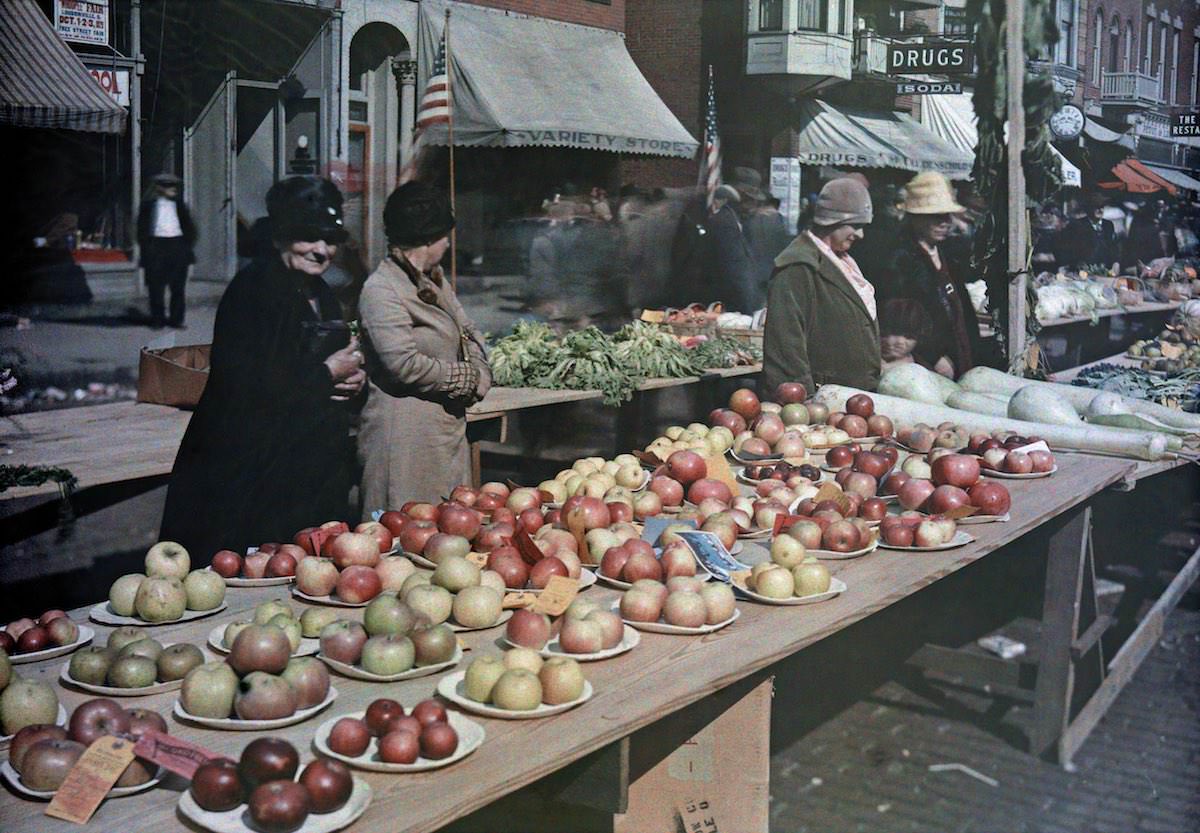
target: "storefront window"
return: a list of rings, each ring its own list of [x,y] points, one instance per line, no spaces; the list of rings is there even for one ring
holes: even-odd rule
[[[783,31],[784,4],[783,0],[760,0],[758,28],[759,31]]]
[[[825,21],[827,10],[826,0],[798,0],[797,9],[797,30],[826,31]]]

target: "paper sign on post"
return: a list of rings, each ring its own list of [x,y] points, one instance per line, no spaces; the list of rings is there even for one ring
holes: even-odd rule
[[[749,570],[750,566],[739,562],[728,552],[719,538],[715,533],[699,531],[681,531],[679,535],[693,552],[700,564],[718,579],[727,583],[731,580],[732,572]]]
[[[568,528],[574,537],[578,547],[577,552],[582,553],[588,553],[588,548],[586,538],[586,523],[582,509],[577,506],[567,513],[565,520]]]
[[[848,514],[850,507],[850,502],[843,491],[836,483],[830,482],[825,482],[819,488],[817,494],[812,498],[816,504],[826,500],[832,500],[838,505],[839,511],[844,515]]]
[[[551,616],[558,616],[565,612],[579,591],[579,580],[557,575],[551,577],[546,587],[536,598],[531,608],[536,613],[541,613]]]
[[[522,558],[527,564],[531,565],[535,564],[545,556],[538,546],[524,529],[518,529],[513,536],[512,540]]]
[[[93,742],[70,770],[45,811],[46,815],[79,824],[86,824],[118,779],[135,757],[133,741],[106,735]]]
[[[191,779],[199,766],[206,761],[222,757],[218,754],[181,738],[154,730],[150,730],[143,733],[134,746],[133,753],[185,778]]]

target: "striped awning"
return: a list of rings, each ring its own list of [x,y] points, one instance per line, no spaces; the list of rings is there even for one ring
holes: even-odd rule
[[[1144,166],[1157,175],[1183,189],[1200,192],[1200,181],[1184,172],[1179,170],[1162,166],[1149,164],[1148,163]]]
[[[1136,159],[1125,159],[1112,168],[1112,172],[1118,179],[1114,182],[1099,182],[1100,187],[1106,189],[1125,190],[1131,193],[1153,193],[1164,189],[1173,196],[1177,191],[1176,186],[1162,177],[1150,170]]]
[[[33,0],[5,0],[0,15],[0,125],[36,128],[48,128],[110,133],[124,133],[127,119],[126,110],[107,95],[90,75],[79,58],[57,35],[50,22]]]

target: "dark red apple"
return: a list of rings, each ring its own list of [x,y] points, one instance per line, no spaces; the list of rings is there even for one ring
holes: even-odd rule
[[[75,709],[68,724],[68,737],[87,746],[100,737],[107,735],[120,735],[129,732],[131,726],[130,717],[124,708],[111,699],[97,698],[85,702]]]
[[[279,780],[292,780],[299,766],[299,755],[295,747],[289,742],[283,739],[274,737],[264,737],[250,742],[242,751],[238,764],[238,772],[243,785],[248,789],[252,789],[263,783]]]
[[[447,713],[444,707],[439,701],[432,699],[426,699],[416,704],[410,714],[424,726],[440,721],[444,723],[448,721]]]
[[[360,719],[348,717],[343,717],[336,722],[330,731],[327,741],[327,746],[335,753],[349,757],[358,757],[365,752],[369,744],[372,733],[366,722]]]
[[[405,715],[404,709],[401,703],[393,699],[387,698],[379,698],[369,703],[364,716],[364,720],[371,734],[376,737],[383,736],[392,720]]]
[[[337,760],[317,759],[306,765],[297,782],[308,791],[311,812],[322,814],[332,812],[343,806],[349,798],[353,789],[353,779],[349,768],[343,763]]]
[[[436,721],[423,725],[419,740],[422,756],[432,760],[442,759],[448,757],[454,753],[458,745],[458,735],[448,723],[440,721]]]
[[[971,504],[979,508],[982,514],[987,515],[1001,516],[1007,513],[1011,506],[1011,497],[1007,488],[1002,484],[985,480],[974,485],[968,493]]]
[[[225,578],[231,578],[236,577],[240,574],[242,567],[242,557],[232,550],[224,549],[214,554],[211,564],[213,571]]]
[[[196,770],[191,781],[190,792],[197,805],[205,810],[213,812],[223,812],[234,809],[244,802],[245,798],[236,763],[229,758],[217,758],[202,763]]]
[[[413,763],[420,757],[420,726],[417,731],[397,730],[390,731],[379,740],[379,757],[383,762],[409,764]]]
[[[305,821],[310,811],[310,798],[307,789],[300,784],[290,780],[278,780],[260,784],[250,794],[248,801],[249,816],[253,823],[266,833],[288,833],[299,828]]]

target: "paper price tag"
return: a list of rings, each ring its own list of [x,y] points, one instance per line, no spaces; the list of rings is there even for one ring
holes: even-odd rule
[[[654,468],[656,468],[665,461],[655,454],[650,452],[634,450],[632,453],[639,461]]]
[[[666,313],[662,310],[658,310],[644,309],[641,314],[640,319],[641,320],[648,323],[663,323],[666,319]]]
[[[565,612],[579,591],[579,580],[561,576],[552,576],[543,592],[537,596],[531,608],[534,612],[546,614],[550,616],[558,616]]]
[[[205,748],[181,738],[149,729],[138,739],[133,750],[135,755],[188,779],[192,778],[196,770],[202,763],[222,756]]]
[[[465,557],[471,562],[482,568],[486,568],[488,556],[486,553],[475,552],[471,552]]]
[[[315,554],[320,555],[325,542],[339,534],[350,531],[348,525],[343,522],[334,527],[320,528],[308,533],[308,539]]]
[[[537,595],[529,592],[521,591],[506,593],[502,600],[502,609],[513,609],[529,607],[536,601]]]
[[[118,779],[134,758],[134,745],[132,741],[112,736],[104,736],[92,743],[67,774],[66,778],[45,810],[46,815],[79,824],[86,824]]]
[[[830,482],[825,482],[819,488],[817,493],[813,499],[815,503],[819,503],[825,500],[833,500],[838,506],[840,511],[843,515],[847,514],[850,507],[850,503],[843,491],[836,483]]]
[[[1028,454],[1029,452],[1038,450],[1050,452],[1050,448],[1044,440],[1038,440],[1040,441],[1016,448],[1013,450]]]
[[[705,800],[685,800],[678,803],[676,808],[682,825],[681,829],[685,833],[720,833],[720,828],[712,804]]]
[[[732,494],[737,497],[741,492],[741,487],[733,473],[724,454],[719,455],[712,455],[704,457],[707,468],[707,477],[721,482],[728,486]]]
[[[579,553],[586,553],[588,550],[586,539],[586,523],[582,509],[578,507],[574,507],[567,515],[565,519],[569,530],[575,538]]]

